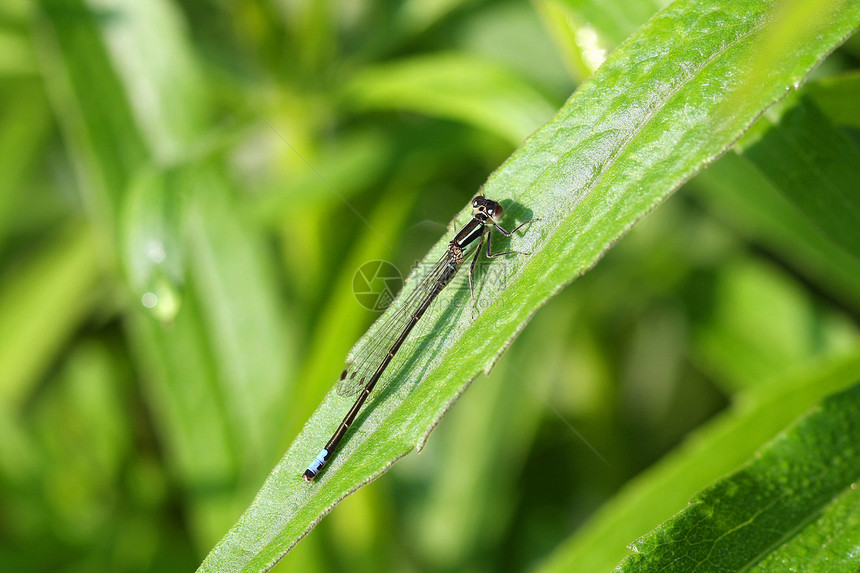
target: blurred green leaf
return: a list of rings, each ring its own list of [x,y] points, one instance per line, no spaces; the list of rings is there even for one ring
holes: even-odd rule
[[[82,227],[72,227],[59,233],[39,249],[32,260],[16,269],[13,277],[7,279],[0,293],[0,374],[4,383],[0,385],[0,425],[4,439],[0,441],[0,466],[5,477],[15,483],[28,480],[39,472],[39,456],[32,443],[32,438],[21,418],[25,406],[35,392],[40,378],[54,362],[64,346],[84,321],[97,299],[96,281],[99,273],[91,233]]]
[[[698,431],[681,447],[631,482],[547,560],[539,572],[569,571],[573,568],[589,571],[607,571],[618,563],[627,553],[626,544],[684,508],[693,494],[744,463],[759,448],[804,411],[828,394],[844,389],[860,378],[860,354],[856,353],[826,360],[738,395],[732,408]]]
[[[78,172],[83,190],[105,229],[113,236],[123,193],[137,170],[151,160],[168,163],[190,156],[208,114],[207,97],[184,36],[183,23],[176,8],[166,0],[158,0],[142,3],[131,0],[111,0],[96,3],[83,0],[47,0],[42,7],[44,17],[38,20],[38,51],[53,103],[66,138],[83,167]]]
[[[467,289],[448,286],[455,294],[450,304],[437,304],[424,320],[435,335],[405,343],[391,370],[406,365],[391,386],[367,407],[335,456],[314,484],[305,483],[300,475],[352,402],[330,393],[263,486],[251,507],[204,561],[200,571],[250,571],[264,569],[275,563],[342,498],[385,471],[397,459],[422,444],[445,411],[476,375],[489,370],[536,309],[557,290],[591,267],[624,231],[732,143],[768,105],[779,99],[860,23],[860,5],[833,5],[821,10],[801,44],[791,52],[771,53],[767,74],[748,84],[747,66],[762,64],[751,56],[772,32],[770,4],[755,2],[678,2],[659,14],[616,51],[590,80],[585,82],[556,117],[534,134],[489,180],[482,191],[506,206],[506,226],[533,216],[541,218],[510,243],[532,255],[503,262],[507,279],[493,284],[479,275],[478,297],[484,310],[473,322],[470,317]],[[447,238],[437,244],[424,261],[435,261],[445,249]],[[456,221],[462,225],[469,219],[464,211]]]
[[[860,73],[853,72],[833,77],[822,78],[809,84],[805,91],[818,108],[827,115],[831,122],[837,125],[856,128],[860,127]]]
[[[860,309],[860,261],[825,236],[777,190],[771,182],[746,158],[731,151],[693,180],[699,195],[712,210],[744,235],[766,246],[768,250],[774,252],[800,274],[830,296],[854,309]]]
[[[344,96],[348,104],[362,110],[379,109],[411,111],[461,121],[496,134],[516,146],[552,115],[555,108],[545,97],[510,71],[491,62],[460,54],[452,53],[442,55],[420,56],[363,70],[345,89]]]
[[[536,5],[568,66],[577,79],[582,80],[591,75],[605,60],[609,53],[613,50],[660,9],[665,2],[654,0],[612,0],[608,1],[590,0],[537,0]]]
[[[824,234],[854,256],[860,258],[860,229],[857,224],[860,219],[860,150],[844,135],[809,101],[802,99],[797,105],[790,107],[760,139],[744,148],[743,152],[797,208],[808,219]]]
[[[557,108],[573,92],[574,82],[565,68],[563,58],[547,32],[547,28],[536,8],[540,6],[533,2],[502,2],[486,4],[480,11],[466,12],[458,22],[455,41],[448,49],[471,54],[499,63],[552,99],[553,107]]]
[[[79,165],[80,185],[103,230],[113,237],[122,194],[135,171],[147,160],[149,153],[120,76],[115,67],[104,37],[105,28],[112,18],[120,18],[118,14],[107,9],[91,10],[84,0],[46,0],[42,5],[42,16],[36,23],[38,56],[58,121]]]
[[[839,231],[851,243],[850,211],[834,207],[848,197],[849,201],[858,193],[850,184],[856,166],[850,163],[829,168],[830,158],[817,165],[810,165],[807,158],[797,158],[797,149],[785,151],[785,147],[807,142],[801,152],[830,154],[830,150],[850,161],[857,156],[856,144],[829,122],[851,127],[860,96],[860,84],[855,73],[813,81],[782,107],[782,115],[795,116],[791,132],[770,117],[764,117],[742,141],[737,152],[729,153],[694,180],[695,186],[711,206],[734,226],[764,244],[819,288],[856,309],[860,309],[860,259],[830,236]],[[837,220],[834,229],[830,229],[821,209],[836,211],[829,214]],[[810,113],[818,117],[814,122],[798,117]],[[802,207],[808,201],[821,204],[810,210]]]
[[[201,76],[186,37],[185,25],[178,7],[168,0],[150,0],[143,2],[132,0],[105,0],[89,5],[98,7],[94,15],[102,14],[98,28],[109,48],[112,68],[120,77],[128,101],[132,107],[134,126],[146,140],[147,148],[160,163],[179,161],[189,155],[189,147],[197,141],[209,115],[209,96],[201,81]]]
[[[594,0],[559,0],[579,15],[582,20],[599,31],[600,35],[609,39],[614,46],[619,45],[650,18],[662,8],[669,4],[669,0],[648,0],[644,1],[624,0],[599,1]]]
[[[437,23],[453,12],[468,4],[470,0],[405,0],[400,7],[396,15],[398,26],[404,28],[406,33],[416,34]]]
[[[203,162],[141,177],[130,197],[125,215],[126,229],[125,262],[131,273],[136,296],[130,317],[133,338],[142,352],[138,358],[147,377],[148,392],[161,418],[161,433],[183,480],[199,504],[196,526],[201,545],[206,543],[223,519],[236,510],[228,504],[242,472],[250,472],[245,478],[253,481],[269,461],[266,456],[283,423],[288,375],[294,358],[282,311],[275,296],[273,278],[249,234],[244,229],[223,173]],[[159,311],[166,293],[170,312]],[[140,228],[154,234],[137,233]],[[151,283],[136,277],[149,277]]]
[[[308,160],[312,166],[299,175],[293,174],[286,184],[280,179],[266,186],[265,192],[251,204],[252,215],[271,225],[288,220],[299,210],[314,204],[335,204],[378,182],[391,161],[392,148],[381,132],[368,130],[344,135],[319,151],[317,155]],[[277,133],[271,134],[271,129],[266,125],[267,135],[274,135],[277,144],[283,144]]]
[[[34,82],[24,82],[18,81],[7,87],[2,99],[2,111],[0,111],[0,245],[3,245],[13,226],[21,221],[16,215],[24,198],[18,190],[26,179],[26,175],[34,168],[39,156],[44,150],[51,125],[50,108],[41,87]]]
[[[860,430],[860,384],[829,397],[759,451],[738,471],[697,494],[685,510],[630,546],[637,553],[620,564],[616,571],[688,571],[699,568],[717,571],[763,571],[786,570],[855,572],[858,566],[858,534],[860,530],[860,500],[856,482],[860,474],[860,451],[856,438]]]
[[[121,389],[116,383],[115,370],[107,350],[91,343],[76,349],[60,377],[48,389],[35,410],[36,433],[45,459],[62,461],[44,468],[30,477],[40,482],[47,497],[56,531],[80,540],[99,530],[104,531],[110,527],[109,521],[111,501],[107,494],[126,460],[127,449],[131,444],[128,426],[122,422],[128,411]]]
[[[80,326],[97,297],[96,281],[99,273],[91,231],[77,226],[56,234],[47,244],[42,246],[31,261],[17,269],[12,280],[7,280],[0,293],[0,377],[4,381],[0,386],[0,404],[14,413],[28,397],[39,377],[50,364],[66,340]]]
[[[162,321],[167,323],[173,320],[181,305],[181,292],[188,263],[182,231],[183,194],[176,189],[182,189],[182,184],[174,182],[182,177],[175,172],[163,173],[153,170],[142,172],[131,185],[125,201],[121,226],[124,234],[122,260],[126,266],[127,280],[134,297]]]
[[[856,329],[850,320],[822,304],[798,284],[765,262],[745,259],[728,262],[721,266],[703,318],[697,324],[693,333],[693,353],[699,365],[731,393],[743,388],[768,382],[772,378],[791,371],[811,360],[852,348],[860,341]]]
[[[36,71],[36,63],[31,45],[27,35],[18,31],[14,31],[0,27],[0,77],[9,76],[33,76]]]
[[[165,446],[168,462],[184,488],[191,533],[201,547],[209,547],[251,495],[247,483],[255,483],[267,466],[284,415],[287,377],[294,355],[275,292],[274,277],[240,214],[229,180],[210,158],[197,159],[202,132],[210,118],[208,102],[177,6],[166,0],[142,3],[113,0],[98,3],[79,0],[49,0],[37,25],[40,58],[58,117],[80,177],[80,184],[96,224],[104,231],[106,250],[125,271],[131,296],[127,322],[130,342],[154,416],[156,431]],[[174,165],[170,168],[150,167],[150,163]]]

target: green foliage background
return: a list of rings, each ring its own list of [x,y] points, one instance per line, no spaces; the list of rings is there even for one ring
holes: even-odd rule
[[[491,172],[548,119],[611,51],[663,6],[662,2],[547,0],[512,2],[407,1],[396,3],[250,0],[233,5],[203,0],[11,0],[0,8],[0,569],[19,571],[187,571],[195,568],[237,520],[335,380],[351,347],[376,317],[352,297],[353,274],[366,261],[386,258],[407,272],[431,248]],[[346,499],[290,552],[277,570],[610,570],[628,554],[627,546],[684,508],[696,493],[697,506],[635,545],[640,554],[620,567],[634,571],[678,561],[673,540],[691,539],[699,515],[757,513],[767,490],[744,489],[746,475],[771,484],[805,483],[809,500],[797,495],[794,524],[780,541],[752,534],[761,570],[821,557],[814,539],[828,537],[834,556],[822,571],[851,552],[857,501],[847,484],[860,476],[850,437],[858,434],[855,391],[839,393],[753,457],[753,453],[821,399],[860,380],[860,131],[860,46],[855,35],[825,61],[808,82],[761,118],[736,146],[630,231],[595,269],[555,296],[537,313],[488,378],[479,377],[440,423],[420,455],[408,455],[383,477]],[[832,4],[780,2],[785,22],[761,53],[802,51],[803,24]],[[742,551],[728,550],[727,567],[746,567]],[[795,472],[781,472],[789,459],[810,460]],[[806,468],[829,479],[803,483]],[[730,519],[700,539],[732,530]],[[742,466],[742,472],[697,493]]]

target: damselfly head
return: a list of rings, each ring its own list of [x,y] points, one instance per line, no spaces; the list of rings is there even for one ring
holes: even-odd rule
[[[487,199],[479,194],[472,200],[473,214],[484,213],[491,219],[495,220],[501,218],[504,210],[502,206],[498,202]]]

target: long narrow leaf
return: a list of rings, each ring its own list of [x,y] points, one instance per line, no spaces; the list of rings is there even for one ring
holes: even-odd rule
[[[847,136],[841,133],[811,101],[803,100],[789,109],[761,140],[747,148],[744,153],[775,185],[820,231],[855,257],[860,258],[860,230],[856,224],[860,217],[860,151]]]
[[[860,384],[830,397],[758,452],[746,466],[698,494],[687,509],[634,544],[635,554],[624,561],[616,570],[620,572],[661,571],[802,571],[855,572],[860,564],[858,536],[860,532],[860,493],[855,485],[860,473],[860,451],[856,438],[860,430],[857,413],[860,408]]]
[[[474,377],[489,370],[537,308],[555,292],[594,265],[604,252],[633,224],[732,144],[763,110],[805,79],[810,70],[860,23],[860,3],[824,5],[792,52],[768,52],[767,65],[755,56],[773,32],[772,3],[750,0],[732,3],[679,1],[660,13],[615,52],[549,123],[539,130],[490,178],[483,190],[487,196],[501,200],[506,209],[505,226],[534,217],[540,218],[519,236],[496,245],[496,250],[509,246],[532,254],[494,263],[497,270],[504,268],[504,280],[491,280],[488,274],[478,273],[481,313],[472,321],[468,290],[461,281],[448,287],[454,294],[422,319],[432,327],[433,336],[413,340],[403,347],[391,369],[406,365],[388,388],[370,401],[335,457],[314,484],[304,483],[301,473],[340,421],[350,402],[330,393],[263,486],[250,508],[202,564],[200,571],[251,571],[269,568],[342,498],[382,473],[400,457],[423,444],[433,427]],[[445,248],[445,239],[432,250],[426,261],[436,260]],[[468,220],[463,212],[457,223]]]

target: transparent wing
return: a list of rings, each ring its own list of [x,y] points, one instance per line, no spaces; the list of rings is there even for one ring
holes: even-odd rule
[[[415,313],[440,279],[449,260],[447,253],[424,275],[416,286],[396,308],[379,328],[355,352],[352,359],[340,375],[336,388],[340,396],[352,396],[361,391],[376,371],[391,348],[408,324]],[[377,383],[380,388],[382,381]]]

